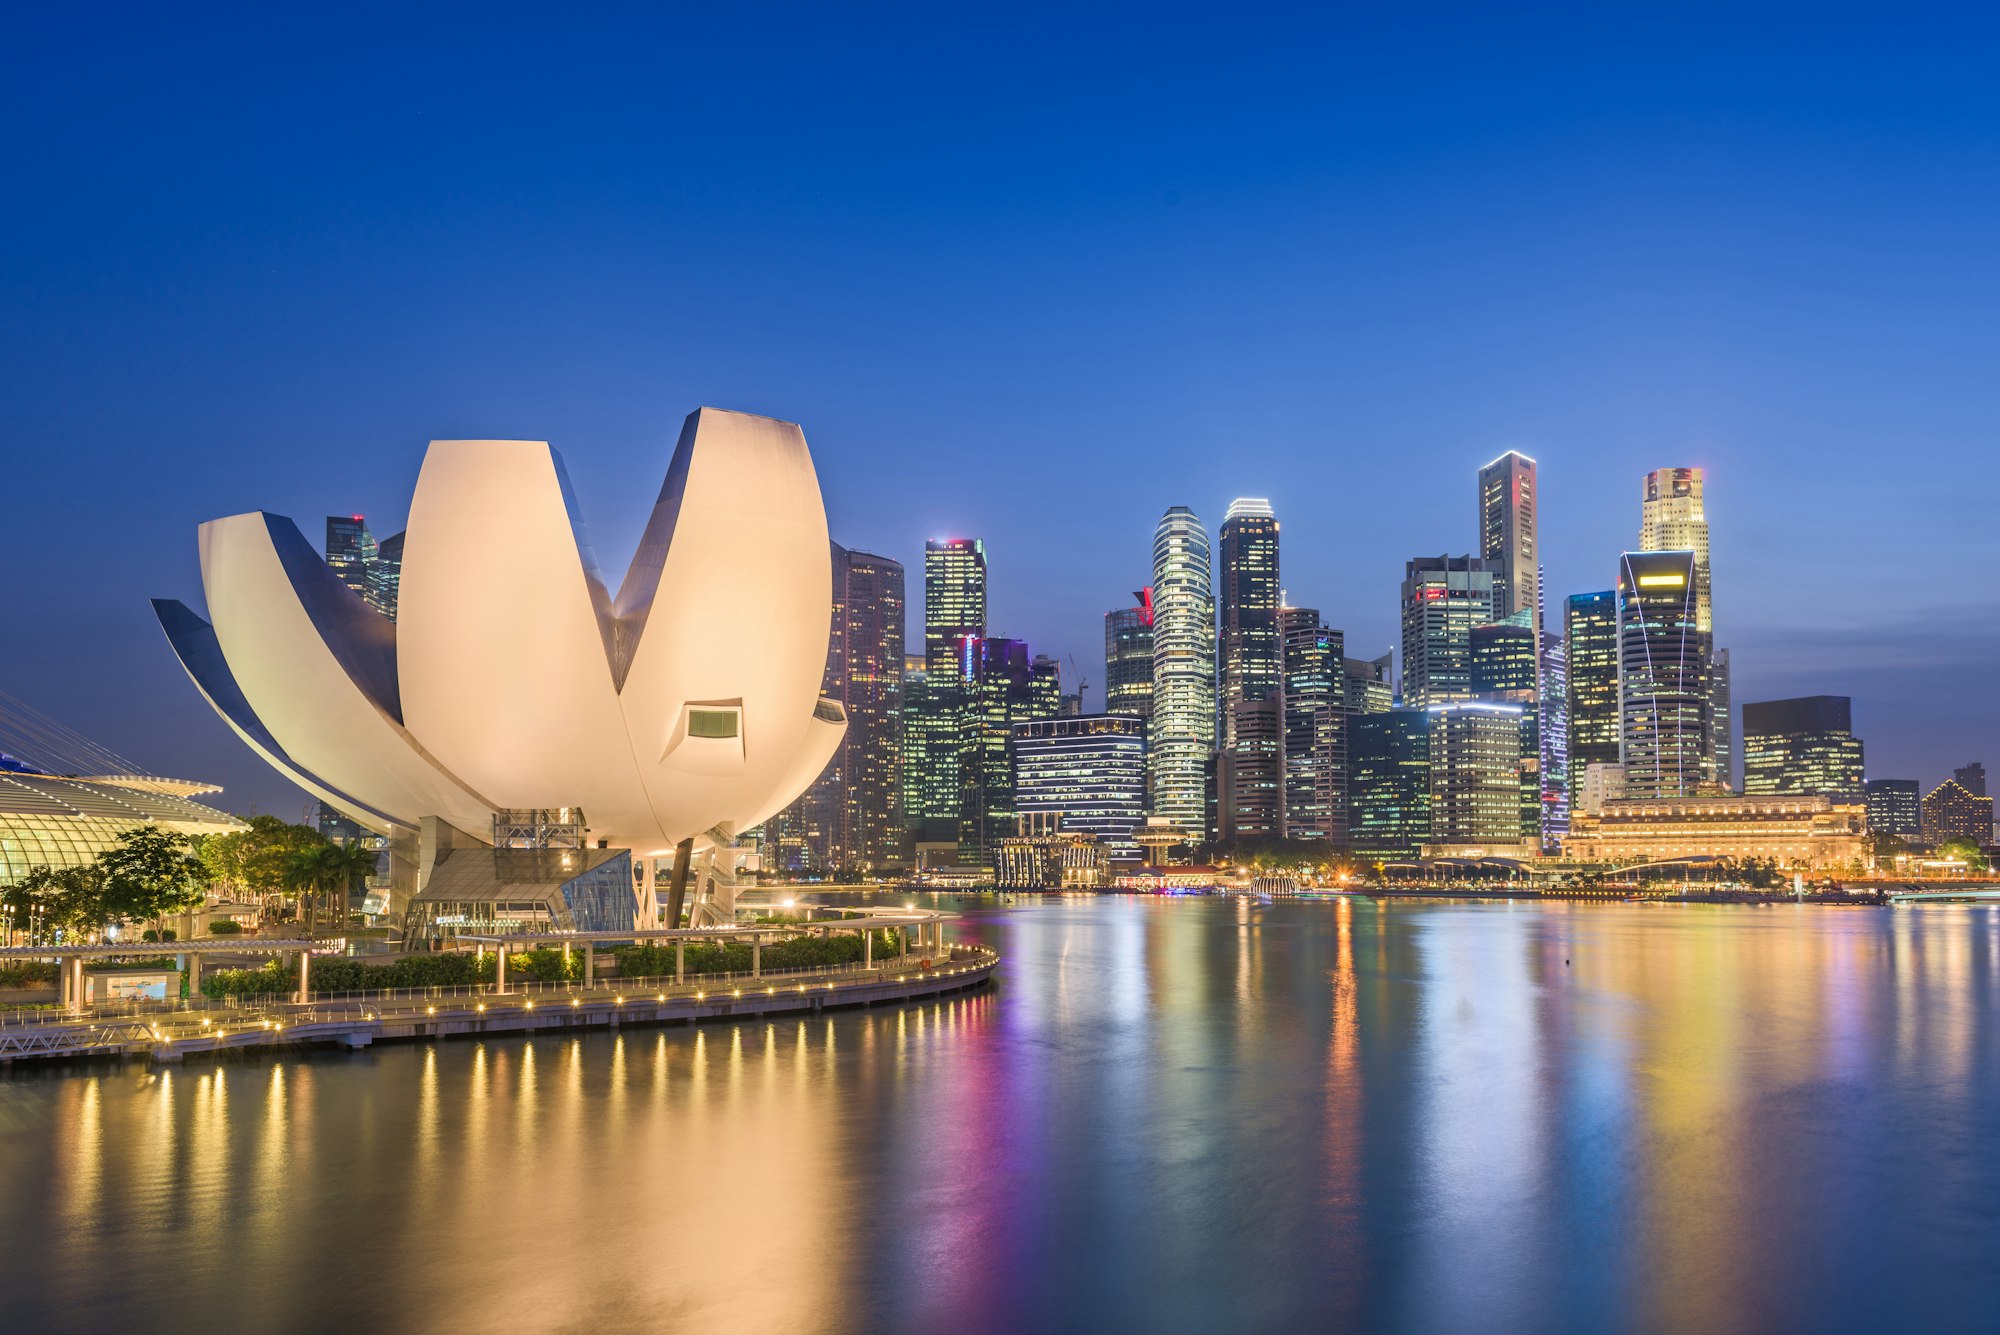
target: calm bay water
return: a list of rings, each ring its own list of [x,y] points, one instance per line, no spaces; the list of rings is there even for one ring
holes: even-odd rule
[[[1003,908],[967,900],[965,930],[1005,953],[997,987],[969,998],[818,1019],[256,1058],[155,1072],[138,1065],[20,1072],[0,1080],[0,1328],[27,1331],[886,1331],[1352,1329],[1455,1331],[2000,1330],[2000,911],[1231,901],[1072,898]]]

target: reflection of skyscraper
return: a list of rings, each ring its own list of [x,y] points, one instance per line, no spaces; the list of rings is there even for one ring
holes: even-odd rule
[[[1228,726],[1231,707],[1238,702],[1267,699],[1276,693],[1279,673],[1278,614],[1280,587],[1279,526],[1266,500],[1240,498],[1231,504],[1220,530],[1217,601],[1218,632],[1219,700],[1224,726],[1223,749],[1234,745],[1234,733]]]
[[[1493,572],[1493,616],[1498,617],[1525,612],[1538,620],[1540,608],[1537,525],[1536,462],[1511,449],[1479,470],[1480,522],[1480,555]]]
[[[1863,742],[1852,735],[1849,697],[1819,696],[1748,704],[1743,707],[1744,767],[1743,791],[1746,796],[1826,796],[1840,803],[1864,801]]]
[[[1408,562],[1401,592],[1403,669],[1402,700],[1413,707],[1471,698],[1471,628],[1494,619],[1494,574],[1480,557],[1418,557]]]
[[[1714,773],[1708,750],[1711,742],[1708,636],[1695,626],[1694,554],[1689,551],[1626,553],[1621,557],[1618,587],[1621,754],[1626,795],[1636,798],[1691,796]]]
[[[1147,719],[1152,713],[1153,677],[1153,623],[1152,590],[1147,589],[1137,592],[1138,605],[1107,612],[1105,619],[1105,712]]]
[[[1283,753],[1284,833],[1287,838],[1322,840],[1343,847],[1346,840],[1346,679],[1343,634],[1321,625],[1319,613],[1314,609],[1286,608],[1279,611]]]
[[[1197,517],[1187,507],[1170,507],[1156,528],[1153,549],[1154,626],[1154,698],[1150,728],[1149,773],[1154,813],[1190,832],[1203,832],[1207,826],[1210,759],[1216,741],[1215,622],[1208,537]]]

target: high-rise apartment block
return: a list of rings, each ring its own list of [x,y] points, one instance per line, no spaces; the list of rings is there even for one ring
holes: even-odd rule
[[[1494,574],[1481,557],[1419,557],[1408,562],[1401,590],[1403,673],[1402,700],[1414,708],[1472,698],[1471,628],[1494,620]]]
[[[1840,696],[1818,696],[1743,705],[1744,789],[1745,796],[1818,795],[1846,804],[1864,801],[1864,762],[1862,741],[1851,734],[1851,700]]]
[[[1540,595],[1537,535],[1536,461],[1515,451],[1509,451],[1482,468],[1478,474],[1480,554],[1493,574],[1493,601],[1495,617],[1526,613],[1532,630],[1539,633]]]
[[[1149,732],[1149,777],[1154,815],[1199,839],[1208,827],[1216,734],[1215,614],[1208,535],[1197,517],[1187,507],[1175,506],[1166,511],[1155,531],[1153,550],[1154,666],[1153,712]]]
[[[1634,800],[1697,795],[1714,773],[1709,750],[1711,744],[1708,636],[1695,625],[1694,553],[1685,550],[1626,553],[1621,557],[1618,586],[1621,755],[1626,795]]]

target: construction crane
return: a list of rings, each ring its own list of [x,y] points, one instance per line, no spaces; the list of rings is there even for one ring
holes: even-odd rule
[[[1078,679],[1077,697],[1078,705],[1077,711],[1080,716],[1085,713],[1084,697],[1089,685],[1072,653],[1067,658]]]

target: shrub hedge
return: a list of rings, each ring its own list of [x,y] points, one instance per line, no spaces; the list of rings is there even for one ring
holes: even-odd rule
[[[0,964],[0,988],[14,989],[38,987],[59,982],[59,967],[54,961],[23,961],[16,963]]]
[[[209,933],[213,935],[241,935],[245,930],[242,924],[235,919],[213,919],[208,926]]]

